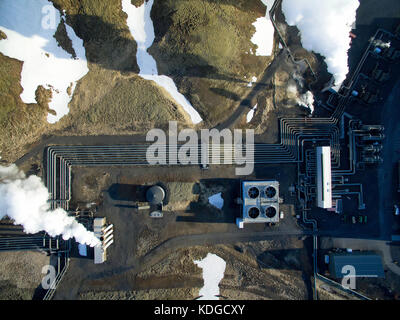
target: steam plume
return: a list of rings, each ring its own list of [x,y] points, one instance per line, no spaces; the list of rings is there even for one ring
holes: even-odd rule
[[[25,233],[36,233],[41,231],[45,231],[52,237],[59,235],[65,240],[69,239],[73,237],[80,243],[92,246],[99,244],[99,240],[81,224],[76,221],[73,217],[69,216],[65,210],[58,208],[54,210],[50,210],[50,206],[48,202],[49,196],[48,191],[39,177],[33,175],[28,177],[14,165],[6,167],[0,165],[0,220],[6,216],[14,220],[15,225],[23,225]]]
[[[319,53],[324,56],[329,72],[333,74],[336,86],[340,85],[346,77],[348,71],[347,56],[347,52],[350,47],[350,41],[349,34],[356,19],[356,11],[359,5],[359,0],[284,0],[282,3],[282,9],[287,21],[288,25],[296,25],[300,31],[302,44],[305,49]]]

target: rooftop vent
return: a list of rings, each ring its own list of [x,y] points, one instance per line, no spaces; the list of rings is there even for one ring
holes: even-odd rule
[[[248,191],[248,196],[252,199],[254,199],[258,197],[260,193],[258,188],[256,187],[251,187]]]
[[[272,218],[276,216],[277,211],[275,207],[271,206],[270,206],[265,209],[265,214],[268,218]]]
[[[274,198],[277,193],[276,188],[272,186],[267,186],[269,187],[265,188],[265,196],[268,198]]]
[[[248,215],[250,218],[255,219],[260,215],[260,210],[256,207],[251,207],[248,211]]]

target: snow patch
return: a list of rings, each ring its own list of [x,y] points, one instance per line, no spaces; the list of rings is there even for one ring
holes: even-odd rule
[[[256,109],[257,107],[257,103],[247,114],[246,120],[248,124],[251,121],[254,115]]]
[[[68,105],[72,98],[77,81],[87,74],[88,69],[83,41],[75,33],[71,27],[65,24],[67,33],[72,42],[76,55],[75,59],[60,47],[53,36],[60,21],[64,19],[48,0],[1,0],[0,5],[0,30],[7,34],[7,39],[0,40],[0,52],[7,56],[24,62],[21,74],[21,85],[23,89],[21,96],[23,103],[36,103],[35,92],[39,85],[52,90],[52,98],[49,104],[50,109],[55,111],[56,115],[48,114],[47,121],[54,124],[69,112]],[[43,28],[42,23],[46,16],[42,11],[44,7],[53,9],[48,12],[54,12],[54,28]],[[71,93],[69,96],[67,90],[72,82]]]
[[[204,284],[203,288],[199,292],[200,297],[199,300],[219,300],[218,296],[219,294],[219,282],[223,279],[226,266],[226,262],[218,256],[214,254],[208,253],[206,257],[202,260],[195,260],[194,263],[199,267],[203,269],[203,274]]]
[[[176,86],[172,79],[164,75],[158,75],[158,72],[156,62],[152,56],[146,51],[152,44],[154,40],[154,29],[150,14],[154,0],[149,0],[148,2],[144,2],[139,8],[133,5],[130,0],[122,0],[122,10],[128,15],[127,24],[131,33],[137,44],[137,61],[140,71],[139,75],[146,80],[151,80],[155,82],[166,90],[178,104],[180,104],[189,115],[193,123],[196,124],[202,121],[201,117],[186,98],[178,91]]]
[[[220,193],[213,195],[208,198],[209,203],[215,207],[219,209],[223,209],[222,208],[224,204],[224,201]]]
[[[251,79],[251,80],[247,85],[247,87],[252,87],[253,83],[257,81],[257,77],[253,76]]]
[[[262,2],[266,7],[266,13],[265,17],[257,18],[253,25],[255,27],[256,31],[252,37],[251,42],[257,46],[256,53],[257,56],[271,56],[273,51],[274,28],[269,16],[269,12],[275,0],[262,0]]]
[[[256,31],[252,37],[251,42],[257,46],[256,52],[256,56],[271,56],[273,49],[273,41],[274,29],[269,17],[259,17],[253,24],[256,29]]]
[[[263,4],[267,7],[267,12],[269,12],[269,11],[276,0],[261,0]]]
[[[350,39],[349,34],[356,19],[356,11],[359,5],[359,0],[283,0],[282,5],[282,10],[286,18],[287,23],[292,26],[296,25],[300,32],[302,44],[305,49],[318,53],[325,57],[325,61],[328,67],[328,71],[334,75],[336,86],[340,86],[346,77],[348,70],[347,53],[350,47]]]

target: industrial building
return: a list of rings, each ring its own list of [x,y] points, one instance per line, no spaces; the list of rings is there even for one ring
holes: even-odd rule
[[[342,271],[344,266],[353,266],[355,269],[355,277],[371,277],[384,278],[385,276],[381,257],[377,254],[370,252],[356,252],[352,253],[331,253],[329,256],[329,270],[332,278],[339,279],[346,275]]]
[[[93,222],[93,227],[95,236],[99,239],[101,243],[94,247],[94,264],[100,264],[105,262],[107,258],[107,248],[114,242],[113,237],[113,224],[106,226],[106,218],[102,217],[96,217]]]
[[[243,181],[241,185],[242,203],[242,217],[237,219],[237,224],[239,228],[243,228],[243,223],[275,223],[279,222],[279,182],[275,181]]]
[[[331,150],[330,146],[323,146],[321,147],[317,147],[316,153],[317,159],[317,203],[318,207],[322,208],[327,209],[332,207],[332,188],[331,181],[332,177],[331,168]]]

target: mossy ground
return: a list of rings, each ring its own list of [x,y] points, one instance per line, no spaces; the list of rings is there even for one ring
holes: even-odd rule
[[[80,83],[73,100],[70,105],[71,111],[63,120],[64,124],[68,126],[68,134],[92,135],[101,134],[126,134],[148,130],[155,127],[162,127],[170,120],[177,120],[183,123],[187,122],[187,117],[174,102],[165,95],[160,88],[134,74],[124,76],[116,71],[105,70],[96,66],[91,71]]]
[[[40,135],[48,126],[45,121],[47,110],[38,104],[24,104],[20,97],[22,90],[20,83],[20,75],[22,68],[22,64],[19,60],[12,59],[0,54],[0,154],[3,159],[7,159],[9,155],[15,154],[21,151],[22,146],[28,141]],[[45,103],[43,92],[39,89],[40,100]]]
[[[185,0],[177,1],[168,0],[164,1],[155,1],[151,14],[154,23],[156,38],[154,44],[149,50],[157,62],[160,74],[170,75],[175,81],[180,89],[201,114],[207,125],[214,125],[230,115],[251,89],[247,86],[252,76],[259,76],[266,68],[271,59],[270,57],[261,57],[250,53],[250,48],[254,53],[257,47],[250,40],[255,31],[253,23],[257,18],[265,15],[265,6],[259,1],[210,1]]]
[[[25,152],[29,146],[43,135],[81,135],[128,134],[144,132],[154,127],[164,128],[169,120],[178,120],[181,126],[190,127],[189,118],[164,90],[152,82],[141,79],[137,74],[139,70],[136,61],[136,42],[132,37],[126,24],[126,15],[122,10],[120,0],[83,0],[78,2],[71,0],[52,0],[57,9],[66,11],[66,21],[83,40],[88,61],[89,73],[78,82],[70,105],[70,113],[54,125],[49,125],[46,120],[47,92],[42,90],[37,91],[38,104],[26,106],[20,99],[21,87],[19,83],[22,63],[1,55],[1,71],[0,144],[3,160],[13,162]],[[256,47],[250,40],[255,30],[251,23],[265,14],[265,8],[259,0],[244,1],[212,0],[203,1],[193,0],[155,1],[151,14],[153,19],[156,36],[155,44],[149,50],[158,63],[159,73],[172,76],[178,88],[201,114],[204,120],[202,126],[207,127],[220,122],[230,115],[251,89],[246,86],[251,77],[259,75],[264,71],[271,59],[250,54],[250,47],[255,53]],[[65,35],[64,29],[61,25],[55,35],[59,43],[73,54]],[[134,0],[135,5],[143,4],[142,0]]]
[[[184,124],[189,123],[189,118],[164,90],[152,82],[144,80],[137,75],[139,70],[136,61],[136,42],[132,37],[126,24],[126,15],[122,10],[120,0],[79,1],[53,0],[54,5],[60,10],[66,10],[68,24],[72,26],[76,34],[83,39],[88,62],[89,73],[79,81],[69,106],[71,112],[54,125],[49,125],[46,120],[48,96],[46,91],[39,87],[36,95],[38,104],[28,105],[24,104],[20,97],[21,92],[20,77],[23,63],[0,54],[0,148],[2,159],[12,163],[26,152],[26,148],[44,135],[58,134],[67,135],[131,134],[146,131],[154,127],[160,127],[170,120],[176,120]],[[62,25],[55,33],[56,40],[72,53],[64,36]],[[7,35],[2,33],[0,38],[4,39]]]

